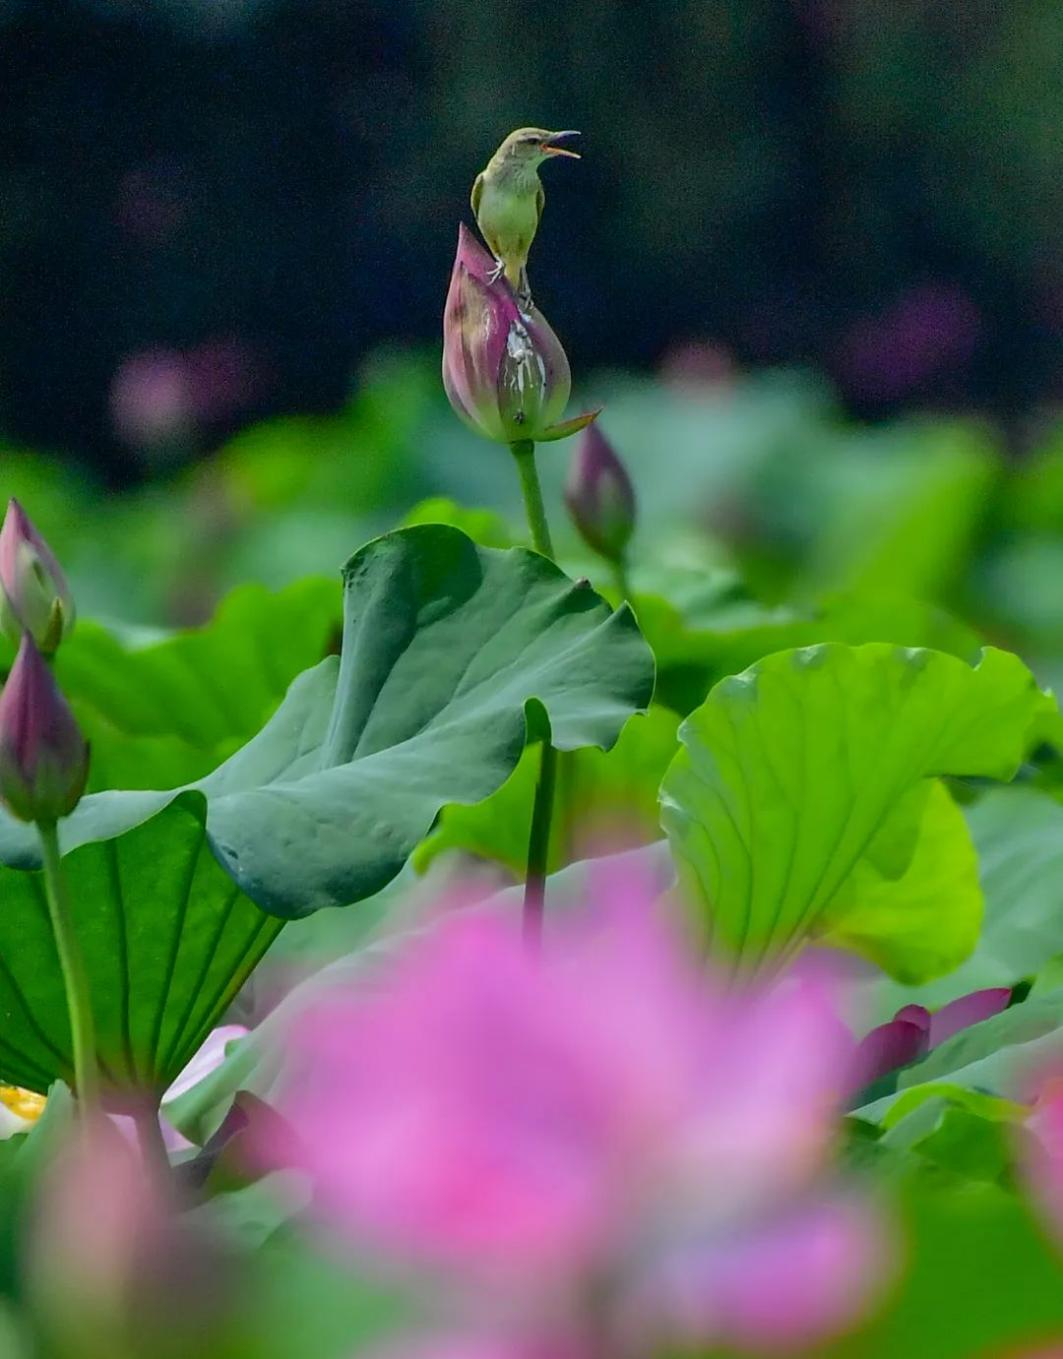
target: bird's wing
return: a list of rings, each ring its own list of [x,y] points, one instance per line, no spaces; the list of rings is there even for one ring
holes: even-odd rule
[[[480,201],[481,201],[484,181],[483,173],[481,172],[476,177],[473,183],[471,192],[470,201],[474,215],[478,217]]]
[[[540,181],[537,191],[536,201],[537,227],[541,219],[545,203],[545,191]]]

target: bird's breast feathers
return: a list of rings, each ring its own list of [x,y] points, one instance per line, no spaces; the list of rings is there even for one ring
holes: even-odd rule
[[[515,193],[511,187],[500,188],[485,177],[480,194],[477,214],[482,232],[499,240],[530,243],[536,232],[539,213],[535,185],[529,194]]]

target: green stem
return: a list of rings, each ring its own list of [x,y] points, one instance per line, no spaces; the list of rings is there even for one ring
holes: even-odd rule
[[[41,842],[46,894],[56,947],[65,987],[72,1042],[76,1092],[83,1112],[97,1108],[100,1101],[94,1026],[87,972],[73,924],[61,863],[56,822],[37,823]]]
[[[545,891],[557,764],[557,752],[547,739],[543,741],[540,768],[534,801],[528,851],[527,868],[523,906],[523,925],[525,938],[530,945],[537,946],[541,938],[545,900]]]
[[[547,871],[557,765],[557,753],[548,740],[544,739],[533,807],[529,840],[523,910],[524,937],[532,947],[537,946],[541,938],[545,899],[545,884]],[[535,460],[535,446],[533,440],[514,442],[511,448],[517,467],[529,527],[534,548],[552,561],[554,553]]]
[[[171,1168],[168,1152],[160,1124],[160,1109],[157,1099],[147,1096],[130,1107],[129,1114],[133,1119],[139,1144],[145,1165],[164,1182],[170,1174]]]
[[[620,603],[631,600],[632,596],[628,576],[626,560],[623,556],[611,563],[612,567],[613,584],[619,596]]]
[[[535,443],[529,440],[514,443],[510,446],[517,465],[528,523],[534,548],[549,559],[554,561],[554,554],[535,461]]]

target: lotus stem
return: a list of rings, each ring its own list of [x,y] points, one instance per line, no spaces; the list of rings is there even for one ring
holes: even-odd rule
[[[528,851],[523,908],[523,934],[530,947],[538,947],[541,940],[545,901],[545,882],[548,869],[550,839],[555,793],[557,754],[549,739],[543,738],[539,774],[534,799]],[[511,448],[517,466],[528,524],[534,548],[553,562],[554,554],[535,459],[535,445],[531,440],[512,443]]]
[[[76,1093],[83,1114],[94,1110],[99,1105],[99,1083],[96,1052],[95,1029],[87,971],[72,920],[61,861],[56,822],[48,821],[37,824],[41,843],[46,894],[53,933],[65,988],[72,1043]]]

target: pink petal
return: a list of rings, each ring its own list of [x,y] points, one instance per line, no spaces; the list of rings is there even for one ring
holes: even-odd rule
[[[930,1048],[936,1047],[961,1030],[993,1016],[1007,1008],[1011,997],[1011,987],[985,989],[970,993],[951,1002],[934,1013],[931,1018],[930,1037]]]
[[[918,1015],[912,1019],[901,1019],[900,1014],[892,1020],[871,1030],[858,1045],[854,1057],[851,1089],[859,1090],[895,1070],[915,1060],[927,1052],[929,1037],[929,1015],[924,1009],[925,1023]],[[921,1010],[922,1007],[908,1006],[906,1011]]]
[[[758,1232],[700,1252],[694,1250],[670,1263],[655,1304],[667,1308],[667,1320],[677,1333],[691,1341],[721,1340],[732,1343],[783,1349],[799,1348],[842,1331],[860,1319],[890,1275],[890,1251],[878,1225],[864,1205],[846,1198],[817,1203]]]

